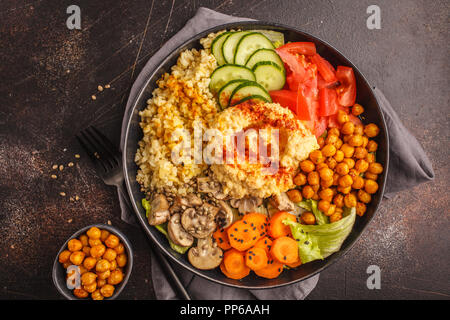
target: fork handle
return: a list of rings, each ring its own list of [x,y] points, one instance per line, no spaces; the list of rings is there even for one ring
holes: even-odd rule
[[[160,266],[162,270],[166,271],[164,273],[168,279],[171,285],[175,290],[179,297],[183,300],[192,300],[192,299],[179,278],[175,272],[171,264],[170,263],[161,251],[149,237],[147,237],[153,253],[155,253],[157,257],[157,262]],[[132,213],[134,211],[123,183],[117,186],[121,195],[129,209]]]

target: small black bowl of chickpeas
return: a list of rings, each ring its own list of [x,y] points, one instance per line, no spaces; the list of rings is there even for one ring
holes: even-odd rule
[[[70,300],[88,299],[97,300],[109,300],[117,298],[127,283],[132,270],[133,258],[131,246],[125,235],[116,228],[108,225],[98,224],[85,227],[75,233],[67,240],[59,251],[54,261],[52,277],[57,290],[66,298]]]

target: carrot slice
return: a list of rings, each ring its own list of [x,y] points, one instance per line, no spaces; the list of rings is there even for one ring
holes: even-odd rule
[[[302,263],[300,259],[300,257],[296,262],[288,264],[284,264],[287,266],[291,268],[295,268],[301,265]]]
[[[283,264],[271,258],[268,262],[267,266],[261,269],[253,271],[259,276],[262,277],[269,279],[273,279],[276,278],[282,273],[283,269]]]
[[[267,254],[265,250],[262,248],[251,248],[246,252],[245,259],[245,264],[252,270],[256,270],[261,269],[267,266],[268,260]]]
[[[226,277],[237,280],[241,279],[245,277],[250,273],[250,270],[247,266],[244,270],[237,274],[232,274],[227,271],[225,266],[223,262],[220,264],[220,268],[222,272]]]
[[[249,224],[252,229],[254,230],[258,230],[260,233],[259,237],[262,237],[266,235],[266,230],[268,223],[268,218],[265,214],[258,213],[254,212],[256,213],[249,213],[245,215],[244,216],[242,220]]]
[[[284,236],[278,238],[274,240],[270,252],[271,256],[275,259],[281,263],[286,264],[295,262],[299,259],[299,255],[297,241],[289,237]]]
[[[235,249],[230,249],[224,253],[223,262],[226,269],[230,274],[238,274],[242,272],[246,267],[244,256],[244,252],[241,252]]]
[[[260,236],[260,231],[255,227],[251,227],[247,220],[239,220],[232,224],[227,231],[229,242],[232,248],[234,248],[240,251],[245,251],[251,247],[259,240]]]
[[[282,221],[288,219],[294,222],[296,222],[296,216],[287,212],[283,211],[280,211],[272,216],[269,223],[269,230],[268,232],[271,237],[276,239],[280,237],[289,235],[291,231],[290,232],[290,227],[282,223]]]
[[[265,236],[257,241],[257,243],[252,247],[255,248],[261,248],[265,250],[267,254],[269,254],[272,243],[272,241],[269,237]]]
[[[229,242],[227,233],[227,229],[225,229],[217,228],[215,232],[213,233],[213,237],[219,247],[224,250],[227,250],[231,248],[231,246]]]

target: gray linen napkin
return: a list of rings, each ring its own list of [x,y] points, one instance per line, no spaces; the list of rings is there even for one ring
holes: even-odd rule
[[[381,91],[375,87],[375,93],[384,114],[389,131],[390,147],[390,163],[385,196],[389,197],[399,191],[433,179],[434,173],[430,162],[419,143],[403,125],[394,110]],[[249,290],[239,289],[222,286],[196,276],[176,265],[172,265],[194,299],[220,299],[224,300],[233,299],[239,300],[256,299],[268,299],[297,300],[304,299],[316,286],[319,276],[317,275],[299,283],[281,288],[261,290]],[[253,19],[228,16],[202,7],[197,12],[180,31],[162,46],[149,60],[137,78],[131,89],[126,108],[122,125],[121,150],[124,143],[124,135],[132,104],[143,84],[154,69],[166,55],[192,36],[209,28],[222,24],[239,21],[248,21]],[[152,279],[157,299],[176,299],[176,295],[167,281],[163,272],[152,256]],[[137,224],[133,212],[129,212],[120,193],[119,197],[122,214],[122,220],[132,224]]]

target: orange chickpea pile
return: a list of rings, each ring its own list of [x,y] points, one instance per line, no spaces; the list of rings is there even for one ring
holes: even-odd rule
[[[300,188],[291,190],[287,194],[292,201],[299,202],[305,199],[313,199],[318,201],[318,209],[329,217],[330,222],[339,221],[342,217],[344,206],[349,208],[356,207],[356,213],[362,217],[366,211],[366,205],[371,202],[371,198],[378,190],[377,178],[383,171],[383,166],[375,161],[375,153],[378,147],[378,143],[371,139],[376,137],[380,130],[376,124],[356,125],[351,122],[347,113],[340,110],[337,118],[341,128],[329,128],[325,138],[319,136],[318,143],[321,148],[310,153],[309,158],[300,163],[300,171],[294,178],[293,183]],[[315,217],[311,212],[304,212],[301,217],[302,222],[306,224],[316,224]],[[353,116],[358,116],[365,111],[361,105],[355,104],[351,109]]]
[[[113,296],[115,289],[115,285],[119,284],[124,279],[123,269],[127,263],[127,257],[124,246],[118,237],[106,230],[101,230],[96,227],[92,227],[84,234],[77,239],[73,239],[69,240],[67,250],[62,251],[59,256],[59,261],[66,270],[71,265],[75,265],[79,267],[81,276],[81,288],[73,289],[73,294],[79,298],[86,298],[90,295],[93,300],[101,300]]]

